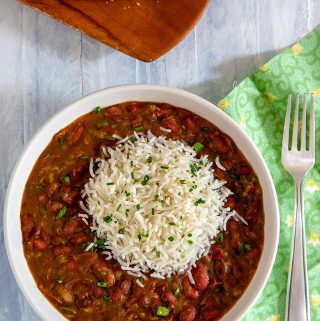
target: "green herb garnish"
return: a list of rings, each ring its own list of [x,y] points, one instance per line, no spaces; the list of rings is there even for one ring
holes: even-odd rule
[[[103,295],[103,301],[106,302],[110,300],[108,299],[110,299],[108,295]]]
[[[124,234],[124,228],[120,228],[122,229],[119,229],[118,233],[120,234]]]
[[[192,245],[193,243],[193,241],[191,240],[186,241],[188,242],[188,244]]]
[[[65,205],[62,209],[61,208],[57,215],[58,218],[60,218],[64,216],[66,214],[67,208]]]
[[[143,131],[144,129],[144,127],[142,126],[138,126],[140,127],[135,127],[134,130],[137,131]]]
[[[204,149],[204,145],[199,142],[196,142],[193,146],[193,148],[197,153],[203,150]]]
[[[180,180],[180,183],[181,185],[186,184],[186,180]]]
[[[200,198],[194,203],[196,207],[197,206],[200,204],[204,204],[207,202],[201,198]]]
[[[162,166],[159,168],[164,169],[169,169],[169,167],[167,166]]]
[[[224,241],[224,236],[223,232],[221,232],[217,234],[217,241],[220,243]]]
[[[95,108],[95,113],[98,114],[101,112],[101,108],[102,107],[98,106],[96,107]]]
[[[151,156],[147,158],[147,163],[151,163],[152,161],[152,157]]]
[[[105,137],[105,138],[110,141],[114,141],[117,139],[115,138],[111,135],[109,135]]]
[[[109,223],[113,220],[112,217],[108,216],[106,216],[106,218],[105,216],[103,220],[107,223]]]
[[[174,237],[173,236],[169,236],[168,239],[171,243],[172,242],[174,241]]]
[[[110,182],[106,183],[106,185],[110,186],[116,184],[113,182]]]
[[[141,184],[144,186],[147,185],[149,181],[151,178],[151,176],[147,175],[145,175],[142,181],[141,180]]]
[[[141,209],[141,205],[139,204],[136,205],[137,210],[140,210]]]
[[[250,244],[248,243],[244,243],[244,245],[243,246],[245,251],[247,252],[251,250],[252,248]]]
[[[180,289],[178,288],[177,287],[174,293],[176,297],[177,296],[180,295]]]
[[[160,306],[157,307],[156,314],[157,316],[161,316],[165,317],[169,315],[169,309],[163,306],[158,305]]]
[[[66,184],[70,184],[70,177],[67,175],[63,177],[63,182]]]
[[[177,224],[173,222],[169,222],[168,224],[174,226],[172,225],[176,225]]]
[[[105,282],[97,282],[97,286],[100,287],[106,288],[107,287],[107,283]]]

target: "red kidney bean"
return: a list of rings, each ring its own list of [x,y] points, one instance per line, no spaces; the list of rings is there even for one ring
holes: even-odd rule
[[[157,308],[160,304],[161,306],[161,302],[159,298],[153,297],[152,298],[150,303],[150,307],[154,314],[156,314]]]
[[[240,175],[248,175],[252,172],[251,171],[249,167],[241,167],[237,169],[237,174]]]
[[[38,197],[38,201],[41,205],[42,204],[46,203],[47,199],[47,196],[45,192],[43,192],[39,194]]]
[[[74,144],[78,142],[81,138],[84,132],[85,128],[85,127],[82,123],[78,122],[74,127],[72,131],[68,136],[67,138],[67,142],[70,144]]]
[[[48,205],[49,206],[49,210],[54,213],[58,212],[58,211],[64,207],[64,204],[62,202],[56,201],[50,201]]]
[[[54,249],[54,255],[56,256],[63,255],[67,255],[71,253],[72,249],[70,247],[63,245],[59,246]]]
[[[107,108],[106,112],[108,116],[112,117],[113,116],[118,116],[122,114],[122,111],[120,107],[116,106],[112,106],[108,108]]]
[[[102,289],[102,288],[96,286],[96,287],[93,288],[93,294],[96,298],[100,298],[102,297],[104,293]]]
[[[81,245],[79,244],[85,243],[91,241],[93,237],[91,236],[93,235],[89,235],[83,232],[79,232],[81,233],[78,233],[73,236],[72,235],[71,242],[74,244]]]
[[[178,134],[182,131],[181,130],[180,126],[174,118],[170,117],[163,119],[162,124],[162,126],[166,128],[171,129],[172,134]]]
[[[226,201],[224,205],[225,208],[228,208],[229,206],[230,210],[235,210],[236,206],[236,202],[234,198],[231,196],[229,196],[226,200]]]
[[[78,265],[76,261],[72,258],[69,259],[69,260],[64,263],[64,264],[67,268],[69,270],[74,273],[80,273],[80,270]]]
[[[110,297],[110,301],[115,304],[119,304],[123,303],[124,299],[125,299],[125,297],[122,292],[120,288],[116,288],[113,292]]]
[[[194,287],[198,290],[200,291],[204,291],[207,287],[209,283],[209,277],[207,268],[200,262],[198,263],[197,263],[196,267],[192,269],[192,273],[195,283]]]
[[[50,197],[51,197],[56,193],[60,186],[61,185],[55,182],[51,184],[50,184],[47,191],[47,195]]]
[[[81,218],[77,218],[70,220],[64,227],[64,235],[66,236],[70,236],[81,230],[82,226],[83,228],[84,223]]]
[[[113,272],[108,266],[106,262],[102,261],[98,260],[100,261],[96,261],[93,265],[93,271],[97,278],[102,281],[107,283],[107,285],[111,287],[114,286],[115,282],[115,277]]]
[[[164,292],[161,297],[161,300],[165,303],[171,306],[172,307],[174,307],[176,303],[177,300],[175,296],[172,292],[173,291],[167,290],[165,291]]]
[[[229,151],[229,147],[225,141],[221,137],[216,135],[213,133],[209,133],[205,136],[207,137],[215,144],[216,150],[218,153],[223,154],[227,153]]]
[[[209,321],[215,321],[218,316],[220,315],[220,311],[214,310],[208,310],[204,312],[203,311],[203,316],[204,320]]]
[[[33,242],[33,246],[36,250],[40,251],[43,251],[47,249],[47,243],[42,240],[38,238],[37,238],[36,239],[35,238]]]
[[[229,271],[229,267],[227,263],[222,260],[219,261],[215,261],[215,265],[214,263],[216,274],[219,278],[219,279],[223,280],[226,276]]]
[[[72,256],[82,270],[85,272],[89,269],[90,269],[93,264],[98,258],[98,254],[93,252],[86,252]]]
[[[193,306],[189,306],[185,308],[184,309],[180,314],[180,318],[179,316],[180,321],[194,321],[196,318],[197,313],[197,309]]]
[[[31,214],[23,214],[21,218],[21,223],[22,233],[25,240],[29,240],[35,228],[35,224],[33,218]]]
[[[143,105],[137,102],[135,102],[131,103],[131,104],[127,106],[127,110],[130,112],[134,112],[143,108]]]
[[[186,296],[188,298],[192,300],[197,300],[199,297],[199,292],[191,286],[190,282],[189,281],[188,277],[185,277],[183,281],[183,287],[184,293]]]
[[[68,193],[66,198],[65,201],[68,205],[73,205],[78,195],[79,194],[75,191],[72,191]]]
[[[199,131],[199,126],[195,118],[193,117],[189,117],[185,119],[185,124],[186,126],[190,131],[195,133]]]
[[[126,279],[122,281],[121,282],[119,286],[123,294],[127,295],[128,294],[129,294],[131,287],[132,283],[131,280],[127,279]]]
[[[214,244],[213,244],[210,250],[210,254],[214,260],[221,260],[228,256],[228,253],[222,249],[221,245],[216,243]]]

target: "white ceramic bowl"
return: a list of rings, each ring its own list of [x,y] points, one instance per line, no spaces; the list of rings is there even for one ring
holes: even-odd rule
[[[51,139],[54,134],[80,116],[92,110],[94,106],[107,106],[127,101],[143,101],[164,102],[187,109],[210,121],[231,137],[253,167],[260,181],[263,191],[263,197],[265,217],[265,236],[263,253],[257,270],[248,288],[232,309],[223,317],[222,321],[232,321],[239,320],[253,304],[266,284],[274,262],[277,250],[279,233],[279,217],[277,199],[275,190],[270,173],[260,153],[250,139],[239,126],[227,115],[211,103],[195,95],[181,90],[151,85],[126,85],[102,90],[89,95],[75,102],[62,110],[45,123],[36,133],[25,148],[12,174],[6,196],[4,218],[4,230],[6,247],[10,263],[17,282],[28,301],[43,320],[66,320],[47,300],[38,289],[26,262],[23,251],[20,218],[20,209],[24,188],[30,173],[36,161]]]

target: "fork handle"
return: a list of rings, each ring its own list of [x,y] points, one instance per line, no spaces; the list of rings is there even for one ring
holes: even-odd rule
[[[286,316],[285,321],[310,321],[309,295],[308,286],[307,266],[306,247],[306,243],[304,221],[304,207],[302,186],[303,182],[295,183],[295,213],[294,217],[292,249],[289,270],[287,295]]]

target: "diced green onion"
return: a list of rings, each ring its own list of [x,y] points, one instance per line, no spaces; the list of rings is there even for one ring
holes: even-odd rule
[[[121,209],[121,204],[118,205],[120,206],[118,206],[116,211],[119,211],[120,207]]]
[[[96,125],[98,128],[105,127],[108,125],[108,121],[106,119],[102,119],[98,121]]]
[[[152,215],[155,215],[155,210],[156,209],[152,208]]]
[[[143,131],[144,127],[142,126],[138,126],[140,127],[135,127],[134,130],[137,131]]]
[[[197,206],[200,204],[204,204],[207,202],[201,198],[200,198],[194,203],[196,207]]]
[[[159,194],[156,194],[154,197],[154,199],[158,199],[159,198]]]
[[[188,244],[192,245],[193,243],[193,241],[191,240],[186,241],[188,242]]]
[[[108,295],[103,295],[103,301],[106,302],[110,300],[108,299],[110,299]]]
[[[247,252],[251,250],[252,248],[250,244],[248,243],[244,243],[244,250]]]
[[[63,182],[67,184],[70,184],[70,177],[67,175],[63,177]]]
[[[108,216],[106,216],[106,218],[105,216],[103,220],[107,223],[109,223],[113,220],[112,217]]]
[[[120,234],[124,234],[124,228],[120,228],[122,229],[119,229],[118,233]]]
[[[151,178],[151,176],[147,175],[145,175],[142,181],[141,180],[141,184],[144,186],[147,185],[149,181]]]
[[[168,239],[169,241],[173,242],[174,241],[174,237],[173,236],[169,236]]]
[[[114,185],[116,183],[112,182],[105,183],[109,186]]]
[[[177,296],[180,294],[180,289],[178,288],[177,287],[174,293],[176,297]]]
[[[186,180],[180,180],[180,183],[181,185],[186,184]]]
[[[97,282],[97,286],[100,287],[106,288],[107,287],[107,283],[105,282]]]
[[[125,192],[125,193],[127,197],[130,196],[131,193],[126,191]]]
[[[188,237],[192,237],[192,233],[188,233]]]
[[[81,159],[89,159],[91,157],[87,155],[83,155],[82,154]]]
[[[107,274],[106,271],[101,271],[101,275],[107,276],[105,275]]]
[[[101,107],[99,106],[98,105],[95,109],[95,113],[98,114],[101,112]]]
[[[130,141],[133,143],[134,143],[138,140],[137,139],[135,136],[131,136],[133,137],[130,137]]]
[[[193,145],[193,149],[194,149],[196,153],[197,151],[197,153],[203,150],[204,149],[204,145],[199,142],[198,142]]]
[[[101,239],[97,239],[96,244],[99,245],[104,245],[105,241],[106,240]]]
[[[169,315],[169,309],[165,307],[159,305],[157,308],[156,313],[157,316],[161,316],[165,317]]]
[[[58,212],[57,217],[59,218],[63,217],[66,213],[67,209],[67,207],[65,206]]]
[[[35,188],[37,190],[42,190],[43,188],[44,187],[40,185],[36,185]]]
[[[220,241],[220,243],[224,241],[224,236],[223,232],[221,232],[217,234],[217,239],[219,243]]]
[[[170,225],[176,225],[176,223],[172,222],[167,223]]]
[[[134,179],[135,178],[134,173],[135,172],[131,172],[131,178]]]
[[[161,255],[159,251],[157,251],[157,257],[160,258],[160,254]]]
[[[110,141],[115,141],[116,140],[112,135],[108,135],[107,137],[106,135],[106,139]]]
[[[207,127],[202,127],[203,132],[204,131],[208,131],[210,129]]]
[[[140,241],[142,237],[141,234],[138,234],[138,237],[139,241]]]
[[[151,156],[147,158],[147,163],[151,163],[152,161],[152,157]]]
[[[76,314],[76,311],[74,309],[66,307],[62,306],[64,307],[60,307],[60,309],[65,311],[70,312],[74,314]]]
[[[172,277],[170,275],[168,278],[168,282],[170,285],[172,281]]]
[[[169,167],[167,166],[161,166],[161,169],[169,169]]]
[[[137,210],[140,210],[141,209],[141,205],[139,204],[136,205]]]

